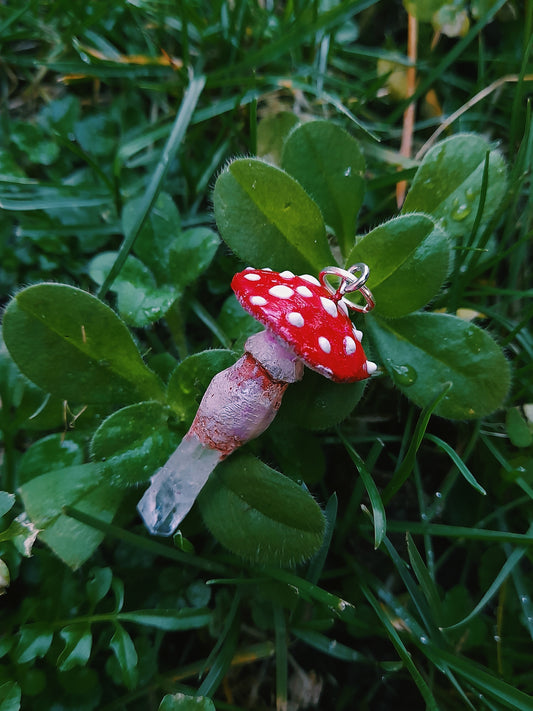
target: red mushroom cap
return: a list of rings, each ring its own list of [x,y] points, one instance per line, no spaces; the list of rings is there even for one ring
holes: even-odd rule
[[[231,285],[241,305],[255,318],[283,340],[296,355],[309,367],[336,382],[353,382],[365,379],[376,370],[375,364],[367,360],[361,344],[362,333],[354,327],[348,315],[348,311],[342,300],[334,301],[331,294],[315,277],[308,275],[295,276],[290,270],[278,273],[268,269],[247,269],[234,275]]]

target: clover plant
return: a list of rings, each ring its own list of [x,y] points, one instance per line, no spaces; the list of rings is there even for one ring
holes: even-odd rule
[[[190,425],[200,399],[212,376],[237,360],[245,337],[260,327],[229,295],[229,283],[217,283],[222,297],[216,315],[196,311],[215,336],[205,349],[187,356],[180,312],[184,291],[199,289],[220,249],[218,232],[203,226],[183,227],[171,195],[161,191],[117,275],[109,279],[118,252],[102,252],[87,265],[96,289],[108,280],[112,304],[71,284],[38,283],[19,290],[4,311],[2,372],[11,400],[32,425],[46,433],[61,426],[66,407],[83,426],[66,447],[61,434],[47,434],[31,446],[21,461],[19,492],[25,511],[2,536],[25,542],[29,551],[36,536],[75,569],[93,554],[105,534],[80,520],[84,516],[110,523],[119,510],[131,520],[135,515],[135,500],[152,474],[164,463]],[[373,389],[388,379],[418,406],[444,418],[464,420],[483,417],[502,405],[510,384],[510,368],[502,350],[486,330],[455,315],[447,280],[452,270],[460,272],[465,262],[481,258],[478,249],[490,249],[490,231],[497,206],[506,194],[506,168],[502,155],[479,135],[463,134],[446,139],[428,151],[417,170],[401,213],[359,235],[357,218],[365,195],[365,160],[358,141],[335,123],[321,120],[302,122],[288,114],[282,122],[266,121],[258,127],[259,156],[232,159],[217,177],[213,193],[214,216],[220,237],[243,265],[316,274],[327,265],[347,266],[364,261],[371,268],[368,284],[377,302],[373,314],[357,318],[371,356],[382,368]],[[217,467],[199,500],[203,521],[218,540],[236,554],[263,563],[292,564],[309,557],[320,548],[324,533],[324,515],[300,479],[310,481],[323,463],[306,431],[330,428],[350,416],[362,396],[365,384],[339,385],[307,372],[303,381],[291,388],[274,427],[262,437],[272,459],[288,469],[286,477],[261,461],[261,441],[252,444]],[[174,338],[170,353],[141,352],[135,329],[145,329],[149,343],[163,325]],[[68,650],[84,642],[64,630]],[[127,235],[131,207],[126,204],[122,220]],[[14,498],[6,494],[2,500],[9,510]]]

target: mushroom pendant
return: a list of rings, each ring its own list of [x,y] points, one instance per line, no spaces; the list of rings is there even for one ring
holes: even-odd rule
[[[362,333],[354,327],[349,317],[349,310],[367,314],[374,306],[373,296],[366,285],[369,273],[367,265],[359,263],[346,270],[336,267],[327,267],[319,274],[319,279],[307,274],[298,276],[289,271],[278,273],[268,269],[248,268],[234,276],[231,285],[241,306],[265,326],[265,330],[251,336],[245,343],[244,354],[234,365],[216,375],[207,388],[190,429],[168,461],[151,478],[151,483],[137,506],[149,532],[167,537],[174,532],[190,509],[215,466],[235,450],[267,429],[277,413],[288,384],[302,379],[304,364],[335,382],[354,382],[368,378],[376,369],[376,365],[367,359],[361,345]],[[350,292],[360,292],[365,303],[360,305],[344,297]],[[341,281],[336,289],[328,280],[331,275]]]

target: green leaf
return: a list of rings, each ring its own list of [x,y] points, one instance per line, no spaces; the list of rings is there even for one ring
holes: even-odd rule
[[[21,691],[20,686],[15,682],[9,681],[0,684],[0,711],[19,711],[21,699]]]
[[[216,221],[221,235],[228,245],[243,261],[258,267],[268,266],[279,271],[289,269],[298,273],[305,272],[317,273],[325,266],[336,263],[328,245],[324,222],[319,208],[297,181],[281,170],[257,159],[238,159],[229,164],[217,179],[213,196]]]
[[[351,413],[362,397],[365,387],[364,382],[348,383],[336,383],[307,368],[303,380],[291,385],[285,395],[278,415],[280,419],[310,430],[322,430],[334,426],[343,420]]]
[[[209,698],[202,696],[191,696],[180,693],[170,695],[170,693],[163,698],[157,711],[215,711],[215,705]]]
[[[307,485],[319,482],[323,477],[326,471],[326,459],[320,438],[310,436],[308,431],[293,425],[289,417],[281,417],[277,416],[270,426],[265,436],[268,443],[272,440],[276,462],[285,474],[296,481],[304,481]],[[269,444],[265,444],[267,451],[271,451]]]
[[[185,425],[189,426],[193,420],[203,395],[213,377],[219,372],[233,365],[237,359],[233,352],[222,349],[214,349],[197,353],[183,360],[175,369],[170,377],[167,389],[167,400],[169,405]]]
[[[360,239],[350,253],[347,260],[347,266],[360,262],[366,263],[370,269],[368,284],[375,299],[376,305],[374,313],[385,318],[396,318],[404,316],[426,305],[439,291],[448,273],[450,264],[450,250],[446,235],[436,227],[434,221],[426,215],[418,214],[408,214],[393,219],[379,226]]]
[[[155,276],[137,259],[129,254],[119,274],[114,281],[111,290],[117,294],[117,304],[119,313],[127,324],[137,327],[145,327],[161,319],[167,312],[175,301],[182,293],[174,287],[169,285],[156,286]],[[102,284],[110,271],[117,258],[117,252],[105,252],[96,256],[89,264],[89,273],[91,277],[98,285]]]
[[[384,366],[402,392],[420,407],[425,407],[451,382],[451,387],[436,407],[435,414],[451,419],[470,419],[482,417],[501,407],[510,386],[510,369],[502,351],[489,334],[473,324],[451,315],[436,313],[419,313],[391,321],[383,321],[373,318],[367,318],[367,324]]]
[[[169,269],[168,280],[182,289],[191,284],[208,268],[212,261],[220,244],[220,238],[212,229],[200,226],[187,230],[179,235],[171,244],[169,250]]]
[[[167,631],[177,631],[203,628],[211,623],[212,612],[207,608],[200,609],[194,608],[177,609],[137,610],[138,611],[119,613],[118,618],[123,621],[126,621]]]
[[[311,121],[302,124],[294,129],[288,137],[283,147],[281,166],[301,184],[321,209],[325,223],[332,228],[345,255],[354,243],[357,216],[362,204],[365,190],[364,181],[365,162],[363,154],[357,141],[345,130],[330,121]]]
[[[102,485],[99,468],[96,464],[91,463],[50,472],[32,479],[19,489],[27,514],[31,521],[40,530],[39,539],[45,542],[66,564],[75,569],[88,559],[103,539],[103,533],[63,514],[63,507],[72,506],[105,522],[111,521],[122,498],[122,492],[118,489]]]
[[[156,375],[146,367],[127,328],[111,309],[92,295],[71,286],[58,284],[39,284],[20,291],[7,307],[3,323],[4,339],[12,357],[25,375],[45,390],[62,398],[79,402],[129,402],[141,399],[162,399],[162,386]]]
[[[215,469],[199,497],[199,503],[205,523],[220,543],[240,556],[266,565],[273,563],[291,565],[308,558],[319,549],[323,538],[325,526],[323,513],[311,495],[291,480],[272,469],[251,455],[240,453],[226,460]]]
[[[15,502],[15,495],[11,493],[3,491],[0,491],[0,518],[4,516],[14,506]]]
[[[520,411],[520,409],[516,407],[512,407],[507,410],[506,415],[506,430],[510,440],[515,447],[526,447],[530,446],[533,440],[533,434],[527,422]]]
[[[233,293],[223,303],[217,322],[219,326],[230,341],[233,341],[233,347],[236,352],[241,352],[248,337],[257,332],[263,329],[262,325],[241,306]]]
[[[171,413],[169,408],[157,402],[141,402],[118,410],[103,421],[94,434],[91,444],[91,453],[94,459],[100,463],[101,474],[106,481],[115,486],[126,487],[144,482],[163,464],[177,446],[181,437],[169,430],[169,417]]]
[[[161,193],[146,220],[134,244],[134,252],[155,277],[159,285],[166,285],[167,291],[171,286],[177,298],[184,288],[196,280],[210,264],[220,244],[220,237],[209,227],[201,226],[181,231],[179,212],[171,197],[165,193]],[[137,209],[137,201],[132,201],[125,206],[122,217],[124,233],[129,236],[135,224]],[[122,272],[119,279],[124,280]]]
[[[34,477],[49,471],[76,465],[83,463],[84,455],[83,449],[80,444],[70,438],[63,433],[58,433],[45,436],[30,446],[23,455],[20,461],[17,473],[19,483],[22,484]]]
[[[58,657],[57,663],[59,671],[67,671],[77,666],[85,666],[90,656],[92,645],[92,636],[89,624],[73,624],[63,628],[60,632],[61,638],[65,641],[65,645]]]
[[[167,193],[161,192],[158,197],[154,206],[148,215],[133,247],[135,254],[150,270],[160,284],[165,283],[174,284],[174,279],[169,277],[169,251],[171,245],[181,231],[181,219],[177,208],[171,196]],[[134,199],[125,204],[122,214],[122,224],[124,233],[128,238],[136,225],[138,206],[138,200]]]
[[[10,574],[9,569],[5,562],[0,558],[0,595],[4,595],[11,582],[11,578]],[[3,652],[2,646],[0,643],[0,656],[2,656]]]
[[[110,589],[113,578],[112,568],[106,567],[104,568],[96,568],[91,571],[91,574],[86,584],[87,596],[90,604],[94,607],[106,596]]]
[[[433,147],[425,156],[416,174],[402,209],[402,213],[417,212],[426,212],[436,219],[443,230],[452,237],[457,238],[469,235],[474,225],[479,205],[486,155],[489,151],[489,166],[488,185],[483,215],[480,225],[481,230],[499,208],[506,191],[507,183],[505,162],[501,152],[491,149],[490,143],[477,134],[460,134],[444,140]]]
[[[93,155],[108,158],[113,155],[117,148],[118,140],[118,126],[114,121],[111,112],[104,112],[88,116],[77,121],[74,129],[77,141],[86,152]]]
[[[17,644],[14,651],[14,656],[18,664],[24,664],[43,657],[48,651],[52,643],[53,633],[49,626],[43,623],[34,623],[36,624],[27,625],[21,628],[17,636]]]
[[[120,624],[115,623],[115,632],[110,642],[110,646],[118,662],[122,675],[123,681],[127,688],[132,689],[136,687],[138,676],[138,656],[133,642],[130,636]]]
[[[56,142],[45,136],[41,128],[34,124],[27,121],[20,121],[12,123],[9,133],[12,142],[16,145],[18,149],[25,153],[31,162],[41,165],[50,165],[56,161],[60,152],[59,146]]]
[[[257,155],[270,163],[280,166],[283,143],[289,133],[295,126],[299,124],[299,119],[295,114],[287,111],[280,112],[267,116],[259,122],[257,129]]]

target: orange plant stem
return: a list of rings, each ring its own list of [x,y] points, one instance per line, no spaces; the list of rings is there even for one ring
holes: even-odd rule
[[[411,64],[407,70],[407,94],[409,98],[414,94],[416,86],[416,67],[417,53],[418,31],[418,20],[412,15],[408,13],[408,42],[407,51]],[[410,157],[412,152],[413,137],[415,118],[415,104],[413,100],[404,112],[403,121],[402,137],[400,149],[400,154],[405,157]],[[398,208],[401,207],[404,201],[407,188],[407,181],[399,181],[396,186],[396,196]]]

